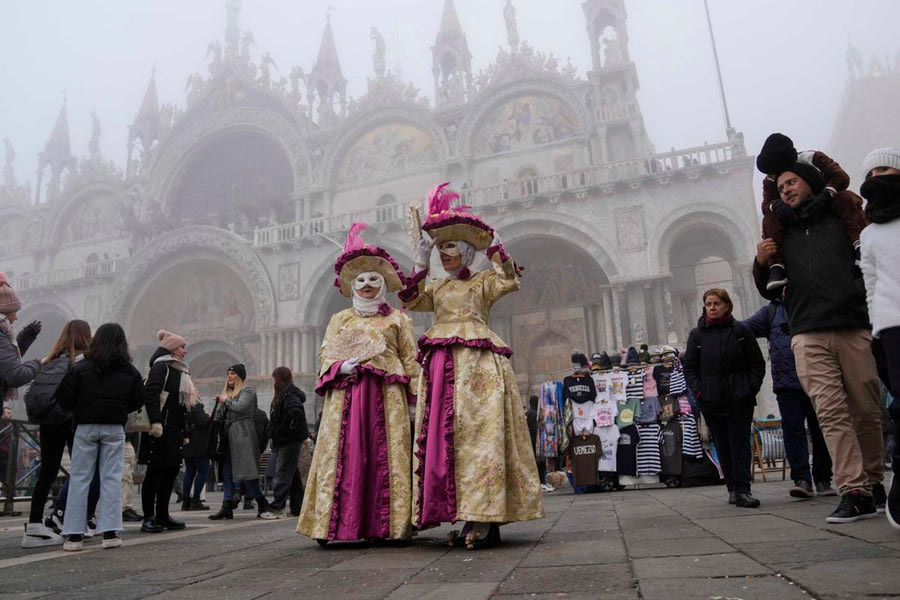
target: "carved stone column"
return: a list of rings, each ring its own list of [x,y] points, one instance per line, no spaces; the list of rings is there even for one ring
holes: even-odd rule
[[[655,344],[659,338],[659,334],[657,329],[656,310],[653,291],[654,285],[652,282],[645,282],[643,286],[643,295],[645,308],[647,331],[647,340],[644,341],[648,344]]]
[[[627,347],[630,343],[631,333],[629,312],[628,309],[627,284],[621,283],[615,286],[614,300],[618,300],[618,309],[617,307],[618,316],[617,323],[619,328],[618,330],[621,347]]]
[[[622,329],[622,316],[620,304],[621,300],[620,299],[619,287],[617,284],[611,292],[613,311],[613,324],[616,340],[616,345],[615,350],[617,350],[625,344]]]
[[[677,342],[677,334],[675,330],[675,322],[670,280],[668,278],[662,282],[662,290],[664,313],[664,317],[666,325],[666,341],[671,344]]]
[[[301,329],[302,360],[301,363],[301,371],[304,373],[315,373],[315,360],[316,350],[314,346],[315,341],[313,332],[311,327],[306,326]]]
[[[605,351],[613,347],[617,349],[619,345],[614,324],[613,296],[610,288],[603,291],[603,309],[604,315],[605,341]]]
[[[295,329],[291,331],[292,343],[292,348],[293,350],[291,364],[291,369],[296,372],[301,372],[301,352],[300,348],[301,338],[300,330]]]
[[[591,304],[586,304],[582,306],[583,312],[584,325],[586,336],[587,345],[588,347],[583,350],[588,357],[598,346],[595,335],[594,318]]]

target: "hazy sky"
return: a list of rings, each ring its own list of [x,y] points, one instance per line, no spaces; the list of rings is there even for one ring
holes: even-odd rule
[[[0,137],[9,137],[17,150],[16,174],[19,181],[34,180],[37,156],[48,137],[66,91],[73,155],[85,156],[90,135],[90,110],[97,110],[102,126],[101,148],[104,156],[124,165],[127,128],[139,106],[154,62],[160,101],[184,105],[185,80],[193,71],[208,74],[204,57],[210,40],[223,40],[226,15],[223,0],[0,0]],[[848,75],[846,54],[849,41],[860,49],[867,65],[873,56],[893,60],[900,48],[895,28],[900,21],[900,2],[893,0],[709,0],[732,122],[745,136],[749,151],[755,154],[767,134],[778,129],[793,137],[799,148],[826,149]],[[332,23],[349,95],[359,98],[365,91],[365,78],[372,75],[370,26],[378,27],[386,40],[388,68],[432,98],[431,52],[444,0],[242,0],[241,27],[252,31],[260,52],[269,51],[279,69],[272,78],[287,77],[293,64],[309,71],[319,46],[327,7],[333,5]],[[636,62],[641,88],[639,96],[649,135],[658,151],[724,141],[724,125],[702,0],[626,0],[631,57]],[[591,64],[581,0],[514,0],[520,36],[538,50],[572,60],[582,77]],[[506,39],[502,10],[505,0],[455,0],[472,55],[474,72],[491,62]]]

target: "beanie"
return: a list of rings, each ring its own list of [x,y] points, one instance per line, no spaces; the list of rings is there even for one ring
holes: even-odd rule
[[[640,365],[640,360],[639,355],[636,349],[632,345],[627,351],[626,360],[626,364],[630,366],[635,365]]]
[[[587,359],[583,353],[576,349],[573,352],[571,356],[571,361],[573,369],[582,369],[588,366],[588,362]]]
[[[816,167],[809,163],[798,161],[779,171],[776,175],[776,179],[786,172],[793,172],[802,178],[810,187],[813,194],[819,194],[824,190],[825,186],[824,178],[820,170]]]
[[[591,355],[590,362],[593,365],[600,364],[602,361],[602,355],[596,352]]]
[[[606,351],[601,352],[600,364],[602,369],[605,370],[610,370],[612,367],[612,363],[610,357]]]
[[[11,285],[6,274],[0,271],[0,313],[5,314],[19,311],[21,308],[21,303],[19,297]]]
[[[776,175],[786,170],[788,166],[797,162],[798,154],[790,138],[780,133],[772,133],[766,140],[756,160],[757,167],[760,172],[769,175]]]
[[[226,370],[235,372],[238,377],[243,381],[246,380],[247,375],[245,366],[240,363],[236,363],[238,364],[233,365]]]
[[[186,340],[182,337],[174,333],[164,330],[158,330],[157,337],[160,342],[160,346],[171,352],[182,346],[186,346]]]
[[[863,162],[863,172],[866,179],[872,170],[877,167],[891,167],[900,170],[900,148],[886,147],[874,150],[867,155]]]

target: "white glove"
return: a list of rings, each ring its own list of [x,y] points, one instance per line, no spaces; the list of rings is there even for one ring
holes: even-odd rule
[[[490,246],[501,246],[503,243],[502,239],[497,231],[495,229],[493,238]]]
[[[343,362],[340,367],[338,374],[341,375],[349,375],[353,373],[357,370],[359,359],[357,358],[352,358]]]
[[[419,241],[416,252],[416,262],[417,266],[428,267],[430,262],[431,253],[434,245],[434,241],[430,237],[423,233],[423,234]]]
[[[163,428],[161,423],[153,423],[149,432],[152,437],[159,438],[163,435]]]

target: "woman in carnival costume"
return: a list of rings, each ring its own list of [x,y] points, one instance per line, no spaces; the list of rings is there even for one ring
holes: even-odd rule
[[[366,225],[354,223],[350,230],[344,250],[333,268],[337,276],[334,284],[345,297],[352,298],[353,306],[332,315],[320,351],[320,370],[315,392],[325,399],[306,491],[296,531],[321,543],[367,539],[406,539],[411,535],[410,430],[409,404],[414,401],[419,369],[415,361],[416,345],[410,318],[386,304],[386,293],[399,291],[406,283],[405,275],[393,258],[384,249],[365,244],[359,234]]]
[[[423,377],[419,387],[415,429],[416,441],[413,480],[414,491],[413,524],[421,530],[446,522],[466,521],[461,534],[450,536],[453,542],[463,542],[470,550],[494,545],[500,541],[499,524],[544,517],[540,485],[517,381],[510,362],[511,350],[487,325],[491,306],[500,298],[520,288],[517,267],[504,250],[500,238],[489,225],[463,207],[450,208],[450,203],[460,197],[443,183],[429,193],[428,215],[421,229],[430,235],[419,240],[416,268],[399,298],[409,310],[435,312],[434,324],[419,341]],[[448,276],[427,281],[431,250],[437,244],[441,263]],[[494,268],[472,273],[470,268],[478,251],[485,251]]]

